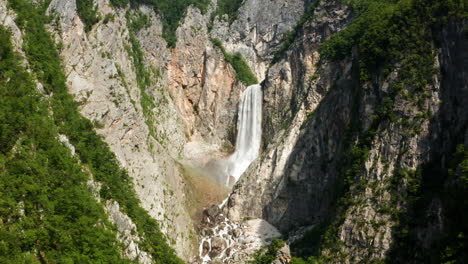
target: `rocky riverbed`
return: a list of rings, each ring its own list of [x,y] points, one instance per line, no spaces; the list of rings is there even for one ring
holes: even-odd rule
[[[193,263],[233,263],[243,263],[249,260],[253,253],[262,247],[271,243],[272,239],[280,237],[281,233],[273,226],[263,219],[244,219],[240,221],[232,221],[225,216],[222,209],[223,206],[213,205],[203,211],[203,217],[199,233],[201,236],[198,259]],[[278,263],[289,263],[290,257],[289,248],[286,246],[278,252]]]

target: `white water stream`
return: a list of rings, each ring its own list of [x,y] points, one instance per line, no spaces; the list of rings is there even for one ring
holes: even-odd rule
[[[238,132],[235,152],[227,159],[227,176],[226,185],[230,187],[234,184],[254,160],[258,157],[260,148],[262,131],[261,129],[262,115],[262,92],[260,84],[257,84],[246,87],[248,88],[243,92],[240,105],[239,104],[238,122],[237,126]]]

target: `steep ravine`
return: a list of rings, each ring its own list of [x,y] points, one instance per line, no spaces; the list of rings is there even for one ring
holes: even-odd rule
[[[378,1],[304,0],[253,0],[235,1],[239,8],[226,13],[220,9],[228,0],[206,1],[206,9],[200,0],[187,7],[171,39],[167,38],[167,14],[159,12],[153,2],[136,1],[118,6],[111,0],[84,1],[95,16],[94,20],[77,8],[77,0],[0,0],[0,26],[12,31],[8,38],[22,62],[13,68],[27,78],[26,87],[37,86],[33,94],[45,124],[52,124],[45,136],[71,166],[82,195],[92,206],[94,221],[90,224],[112,247],[95,246],[116,261],[146,263],[243,263],[261,256],[258,250],[273,242],[275,264],[289,264],[292,256],[319,263],[465,263],[468,233],[466,209],[468,136],[468,71],[466,6],[460,0],[435,2],[419,0]],[[250,84],[240,77],[249,67],[260,82],[256,96],[261,96],[262,113],[250,121],[261,119],[261,144],[259,155],[238,180],[224,181],[232,190],[218,182],[225,162],[244,160],[242,148],[234,149],[243,126],[238,121],[243,95]],[[2,203],[2,212],[13,212],[7,218],[0,214],[0,236],[5,236],[4,227],[21,237],[15,222],[24,225],[30,213],[46,234],[54,234],[54,209],[43,211],[41,205],[30,206],[23,193],[11,203]],[[0,177],[14,170],[4,169],[18,152],[46,146],[26,128],[19,128],[15,144],[0,144]],[[23,257],[44,263],[56,260],[59,241],[68,241],[70,233],[43,246],[39,231],[37,238],[13,248]],[[55,41],[54,51],[42,54],[33,43],[39,39],[50,41]],[[8,85],[10,79],[8,71],[0,70],[1,81]],[[31,23],[35,18],[40,20],[38,32]],[[34,139],[30,145],[22,144],[29,135]],[[128,193],[132,200],[128,202],[121,196]],[[257,146],[248,160],[257,155]]]
[[[151,216],[158,220],[164,232],[170,234],[169,239],[180,255],[188,259],[193,249],[190,237],[194,236],[190,218],[184,208],[183,184],[180,173],[172,157],[176,157],[182,150],[185,141],[181,121],[177,120],[176,111],[167,92],[159,88],[161,81],[155,72],[152,73],[152,85],[149,91],[150,95],[161,108],[153,109],[158,119],[148,122],[147,118],[152,118],[141,105],[143,95],[138,87],[132,59],[126,50],[126,46],[132,45],[127,41],[129,33],[126,26],[125,11],[117,12],[106,1],[98,2],[99,11],[104,15],[113,14],[115,19],[106,23],[100,22],[88,33],[84,32],[84,27],[76,13],[74,5],[69,1],[52,1],[48,9],[51,14],[58,14],[59,20],[50,26],[58,40],[64,47],[60,52],[70,91],[80,103],[80,111],[83,115],[99,125],[97,131],[103,136],[122,165],[128,170],[134,181],[134,185],[144,208],[149,211]],[[147,124],[159,124],[165,127],[164,131],[159,129],[151,133]],[[156,70],[160,66],[154,66]]]

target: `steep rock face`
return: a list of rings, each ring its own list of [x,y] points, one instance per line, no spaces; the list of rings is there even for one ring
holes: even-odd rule
[[[0,24],[1,24],[11,31],[12,35],[13,47],[17,53],[18,52],[23,53],[22,50],[22,45],[23,41],[22,34],[20,30],[14,21],[15,17],[15,14],[7,8],[7,3],[5,0],[1,0],[3,1],[0,1]]]
[[[372,145],[362,173],[358,183],[350,189],[350,205],[343,216],[343,221],[338,230],[339,237],[343,244],[343,251],[336,255],[332,254],[335,263],[351,263],[369,258],[383,260],[392,243],[392,228],[398,224],[389,212],[384,209],[393,208],[399,210],[406,205],[406,201],[393,202],[394,196],[391,187],[392,178],[397,177],[400,169],[411,171],[416,170],[417,166],[428,161],[428,156],[424,154],[431,151],[429,132],[430,119],[417,119],[418,108],[401,97],[397,96],[394,110],[399,112],[403,116],[418,125],[407,127],[401,122],[386,124],[379,126],[376,138],[372,141]],[[439,109],[439,75],[434,75],[433,82],[428,88],[431,94],[424,102],[425,108],[432,113],[437,113]],[[377,110],[378,104],[376,95],[365,93],[359,112],[365,120],[371,120],[371,116],[365,114],[365,108],[371,107]],[[394,85],[393,81],[399,77],[397,71],[392,74],[391,79],[385,81],[380,88],[385,92],[385,88]],[[399,191],[404,192],[406,186],[401,186]]]
[[[118,203],[114,201],[106,201],[106,210],[108,213],[112,222],[117,226],[119,240],[124,244],[125,250],[124,254],[133,260],[137,259],[139,263],[149,264],[153,262],[152,258],[147,252],[140,250],[138,243],[140,240],[137,230],[136,226],[130,218],[126,215],[121,212]]]
[[[200,10],[190,7],[184,22],[177,31],[178,40],[176,47],[172,52],[172,59],[167,66],[168,89],[184,120],[187,128],[187,134],[195,140],[203,140],[221,146],[235,140],[229,133],[235,129],[235,114],[240,95],[245,86],[235,80],[235,73],[230,65],[224,61],[223,55],[218,49],[213,47],[208,37],[207,25],[209,16],[201,14]]]
[[[152,263],[152,259],[150,254],[140,249],[141,245],[138,244],[141,239],[136,227],[131,218],[121,211],[118,202],[114,201],[108,201],[103,206],[107,214],[108,218],[117,228],[117,238],[116,242],[122,242],[122,255],[132,260],[136,260],[140,263]],[[0,0],[0,24],[12,32],[12,43],[15,51],[21,54],[21,57],[26,68],[30,68],[28,58],[24,52],[25,48],[23,45],[24,41],[23,36],[24,34],[15,22],[16,14],[8,8],[6,1]],[[74,157],[76,162],[81,165],[81,169],[88,177],[87,185],[92,196],[98,203],[102,203],[100,192],[102,184],[95,181],[93,176],[88,167],[82,163],[74,145],[70,141],[66,135],[62,134],[56,134],[57,140],[70,150],[70,155]],[[56,24],[54,26],[62,26],[69,29],[77,25],[72,22],[74,18],[73,11],[76,7],[74,2],[67,2],[62,5],[55,3],[51,5],[57,4],[57,8],[64,14],[63,18],[65,23],[60,25]],[[37,79],[34,79],[37,85],[37,89],[42,95],[46,95],[41,82]],[[52,127],[51,133],[58,133]],[[49,101],[50,96],[43,99]],[[20,202],[20,206],[24,206],[24,202]],[[50,115],[53,116],[53,112],[49,112]],[[104,223],[97,223],[98,226]],[[90,240],[90,245],[94,242]],[[113,247],[109,243],[108,247]],[[43,258],[44,253],[40,253]],[[24,208],[22,213],[24,216]]]
[[[439,65],[443,74],[443,78],[441,81],[441,104],[437,122],[432,123],[435,128],[431,129],[434,138],[439,138],[433,149],[441,149],[441,152],[449,152],[451,147],[449,143],[456,140],[457,135],[466,131],[468,117],[466,113],[468,107],[466,94],[468,93],[468,70],[466,66],[468,59],[467,50],[463,48],[468,42],[465,28],[467,24],[466,20],[462,23],[456,23],[452,20],[448,26],[438,32],[436,39],[440,47],[438,55],[439,59]],[[445,127],[451,127],[446,131],[442,132]]]
[[[321,176],[323,169],[321,164],[335,163],[339,158],[332,155],[340,150],[340,143],[330,138],[340,138],[349,122],[350,109],[352,93],[351,66],[349,62],[322,65],[317,73],[318,53],[318,44],[331,34],[343,28],[349,16],[346,7],[334,2],[327,2],[316,9],[314,19],[305,25],[304,36],[297,40],[286,59],[271,67],[264,85],[264,142],[270,143],[261,158],[253,164],[235,187],[229,201],[229,216],[233,219],[238,219],[244,216],[262,217],[284,231],[289,231],[292,227],[304,225],[303,221],[314,221],[306,216],[313,214],[317,217],[326,213],[326,204],[330,202],[329,194],[324,194],[320,191],[331,187],[330,177],[336,177],[336,172],[331,171],[327,176]],[[342,89],[330,88],[336,83],[342,84]],[[334,20],[335,13],[341,14],[340,19]],[[315,74],[321,77],[314,79],[310,78]],[[311,118],[313,111],[316,118]],[[296,189],[285,192],[289,188]],[[327,93],[327,98],[321,101]],[[255,195],[256,199],[249,199]]]
[[[439,96],[439,110],[431,120],[429,129],[430,149],[425,156],[428,161],[422,168],[424,177],[421,182],[425,202],[409,208],[405,212],[408,216],[424,220],[411,225],[407,233],[412,239],[410,243],[398,237],[395,241],[391,254],[396,263],[440,263],[440,258],[448,248],[454,247],[452,243],[458,243],[460,231],[466,228],[465,224],[460,224],[459,219],[465,217],[463,211],[463,204],[458,201],[460,197],[455,194],[465,185],[460,168],[454,167],[455,153],[457,148],[463,145],[466,152],[468,144],[468,72],[466,66],[468,62],[468,53],[463,47],[468,45],[468,39],[463,29],[467,24],[466,20],[459,22],[451,19],[446,26],[436,32],[434,38],[439,48],[437,55],[441,74]],[[464,256],[462,252],[457,252],[452,255],[456,258]],[[403,225],[400,230],[408,226]],[[403,246],[397,246],[403,242]],[[451,170],[455,173],[446,172]],[[461,251],[465,251],[462,246]]]
[[[264,123],[264,146],[272,142],[275,136],[280,135],[284,132],[303,104],[309,111],[313,111],[333,83],[335,79],[340,77],[342,69],[335,70],[332,66],[324,65],[321,70],[325,73],[318,72],[319,58],[318,50],[320,43],[329,38],[331,34],[335,33],[343,29],[350,22],[351,12],[345,5],[335,1],[322,2],[315,8],[312,19],[305,24],[301,34],[286,53],[285,59],[270,68],[264,85],[264,114],[265,118]],[[345,71],[350,71],[347,67]]]
[[[146,90],[154,103],[155,108],[151,109],[152,115],[152,128],[155,132],[155,138],[162,146],[168,150],[170,156],[177,159],[181,156],[186,139],[186,135],[184,132],[185,126],[183,120],[180,115],[176,104],[167,89],[167,79],[166,68],[168,63],[172,58],[170,52],[166,47],[166,41],[161,37],[162,31],[162,23],[157,15],[153,10],[145,6],[141,6],[138,11],[149,16],[149,24],[136,33],[136,37],[138,40],[144,53],[145,66],[150,69],[149,71],[153,78],[153,86]]]
[[[130,217],[120,210],[120,204],[114,200],[107,200],[104,204],[99,193],[102,189],[102,183],[95,181],[94,177],[86,166],[82,169],[87,173],[89,178],[87,182],[88,187],[93,197],[98,203],[102,203],[110,221],[117,227],[117,238],[123,245],[123,255],[133,260],[138,260],[139,263],[152,263],[151,255],[140,249],[139,243],[141,239],[137,227]],[[76,154],[76,148],[65,135],[61,134],[59,136],[59,141],[67,147],[70,151],[72,156],[79,159],[79,158]]]
[[[264,218],[285,233],[298,230],[319,228],[335,218],[331,235],[338,238],[331,244],[322,245],[322,255],[328,257],[331,263],[355,263],[361,261],[382,261],[394,244],[399,222],[394,216],[396,212],[404,213],[409,205],[407,194],[410,184],[410,177],[417,169],[433,160],[446,160],[461,136],[467,133],[466,84],[468,76],[464,70],[460,70],[466,62],[466,53],[460,49],[466,42],[466,37],[462,32],[463,25],[448,24],[434,41],[439,50],[434,51],[434,74],[422,93],[411,91],[411,84],[404,88],[410,90],[398,94],[392,99],[391,112],[398,114],[396,119],[375,123],[375,116],[399,83],[401,72],[400,65],[393,65],[393,71],[384,79],[379,76],[372,76],[372,83],[359,81],[355,51],[351,58],[335,62],[319,61],[318,45],[329,36],[347,26],[351,18],[351,12],[344,6],[334,1],[322,1],[314,12],[313,18],[305,24],[301,37],[294,42],[284,59],[270,68],[263,86],[264,92],[264,153],[239,180],[229,198],[227,213],[232,221],[247,217]],[[432,225],[419,227],[419,242],[427,251],[443,230],[443,217]],[[365,157],[359,165],[358,176],[349,182],[345,181],[347,161],[353,154]],[[440,201],[436,196],[425,212],[434,219],[444,211]],[[339,201],[347,206],[337,206],[337,198],[342,194],[344,186],[350,186],[346,201]],[[358,144],[370,139],[368,150]],[[414,100],[409,93],[415,93],[419,100]],[[453,131],[443,136],[445,128]]]
[[[284,33],[288,32],[292,29],[303,14],[306,7],[309,1],[301,0],[286,1],[254,0],[248,0],[243,2],[242,6],[238,10],[238,18],[231,24],[224,18],[217,17],[214,21],[213,28],[211,32],[213,36],[223,41],[228,52],[240,52],[246,59],[249,65],[256,74],[259,80],[263,80],[269,64],[273,58],[273,51],[279,48]]]
[[[414,102],[402,96],[395,98],[394,110],[406,119],[389,124],[380,126],[377,136],[372,143],[369,157],[365,164],[365,171],[358,185],[351,189],[351,204],[345,212],[337,230],[340,242],[344,243],[339,248],[325,249],[324,254],[329,256],[337,263],[352,263],[362,260],[383,260],[392,248],[392,256],[396,258],[389,261],[400,263],[436,263],[441,254],[437,244],[453,228],[449,214],[451,199],[449,194],[457,180],[456,175],[445,175],[452,159],[454,150],[459,143],[466,146],[468,133],[468,110],[467,103],[468,89],[467,85],[468,75],[465,65],[468,59],[468,55],[462,47],[467,44],[466,36],[461,29],[466,26],[466,22],[458,23],[451,21],[441,29],[435,32],[433,42],[439,48],[435,53],[434,73],[431,81],[426,88],[426,94],[422,103],[423,109]],[[417,173],[421,173],[420,191],[428,201],[419,204],[420,208],[413,208],[408,190],[411,186],[411,179],[407,174]],[[414,210],[421,211],[420,217],[427,220],[414,226],[410,226],[400,218],[395,217],[396,212],[414,217]],[[408,232],[415,239],[411,242],[405,241],[403,249],[399,244]],[[382,90],[393,86],[391,82],[383,82]],[[391,181],[399,181],[401,185],[391,187]],[[429,117],[422,117],[420,111],[431,113]],[[430,186],[437,182],[437,188]]]

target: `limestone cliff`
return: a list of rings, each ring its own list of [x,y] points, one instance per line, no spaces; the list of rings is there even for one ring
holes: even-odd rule
[[[141,104],[141,92],[138,88],[136,77],[131,58],[124,47],[129,45],[125,15],[125,11],[119,12],[110,7],[107,1],[98,2],[99,11],[104,15],[110,14],[115,16],[114,20],[107,23],[98,23],[88,34],[84,30],[84,26],[76,12],[74,1],[52,1],[47,11],[60,19],[51,24],[50,29],[55,35],[57,41],[62,43],[61,55],[70,91],[80,103],[80,110],[83,115],[97,124],[98,132],[103,135],[122,165],[128,170],[134,181],[134,185],[144,208],[149,211],[151,216],[160,221],[162,228],[181,256],[188,258],[191,254],[192,244],[188,237],[193,236],[190,218],[184,208],[183,183],[176,165],[171,157],[177,157],[186,139],[182,129],[177,129],[182,125],[175,115],[176,111],[166,91],[160,89],[160,77],[153,75],[154,83],[149,91],[162,108],[151,110],[156,112],[157,118],[156,122],[164,126],[165,130],[158,130],[151,136]]]
[[[240,94],[246,87],[236,79],[234,70],[224,59],[222,52],[210,43],[208,28],[210,18],[208,13],[203,13],[197,8],[190,6],[176,33],[177,39],[175,48],[169,50],[162,35],[162,21],[152,8],[142,5],[135,9],[113,7],[109,1],[104,0],[96,1],[96,11],[102,19],[87,32],[83,21],[77,12],[76,2],[55,0],[50,3],[47,11],[54,19],[48,28],[61,48],[60,53],[70,92],[80,104],[80,112],[94,123],[98,132],[110,146],[121,164],[130,173],[143,206],[161,225],[163,231],[181,256],[188,260],[195,255],[196,237],[188,211],[185,193],[187,186],[186,180],[180,171],[178,162],[198,158],[200,151],[195,151],[191,147],[184,151],[187,143],[195,143],[195,148],[206,143],[209,151],[231,148],[235,138],[236,112]],[[135,56],[133,37],[135,37],[144,56],[143,66],[150,76],[149,86],[142,88],[139,70]],[[146,16],[149,23],[133,32],[131,28],[134,17]]]

